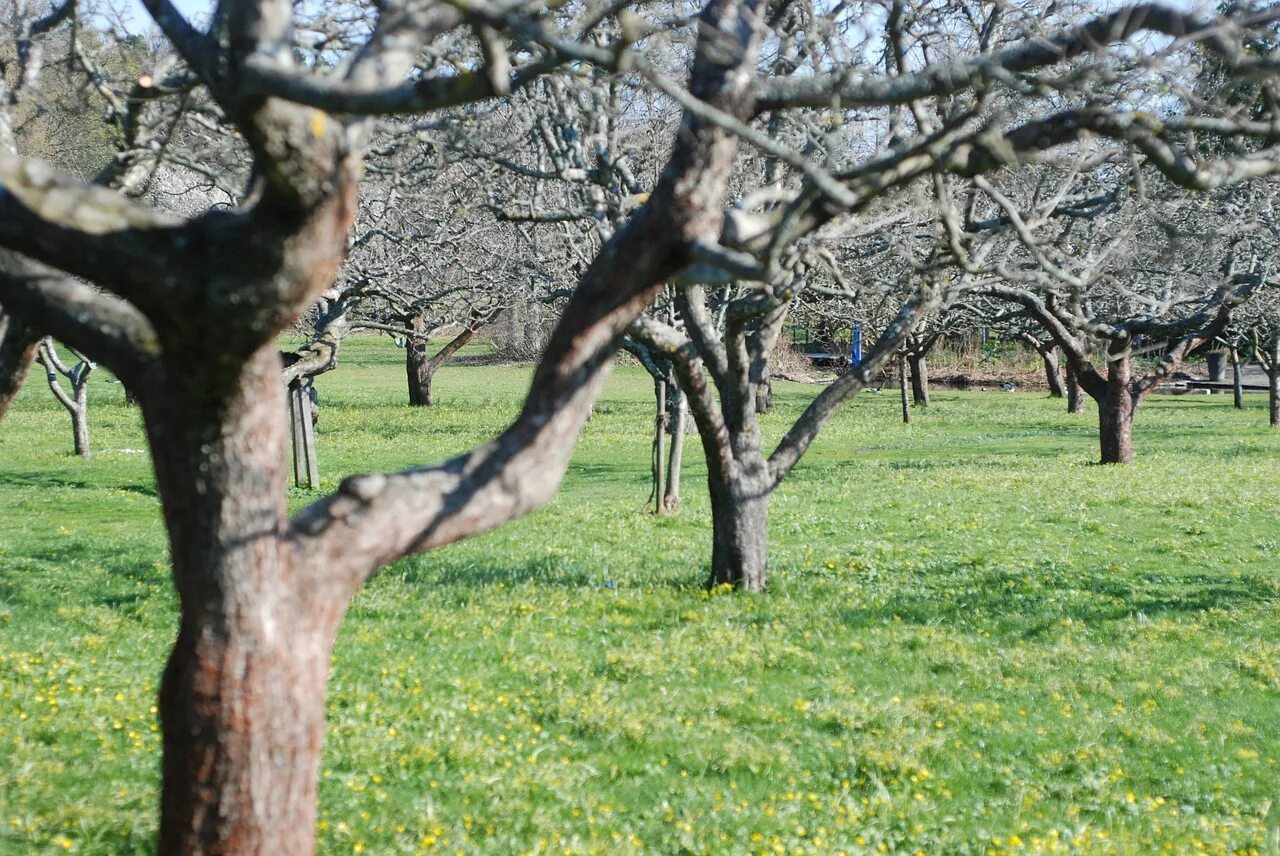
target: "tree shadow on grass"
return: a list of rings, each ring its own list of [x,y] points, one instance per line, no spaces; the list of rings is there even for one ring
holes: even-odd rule
[[[1205,571],[1185,573],[1028,570],[1024,573],[976,569],[958,562],[889,589],[886,599],[869,607],[839,607],[838,616],[845,625],[860,627],[900,621],[908,624],[976,626],[1029,639],[1042,635],[1065,619],[1095,624],[1130,619],[1140,616],[1186,615],[1274,602],[1280,599],[1280,581],[1259,574],[1243,575]]]
[[[100,483],[83,478],[61,474],[51,473],[46,470],[0,470],[0,487],[55,489],[100,490],[107,489],[129,492],[153,498],[158,496],[157,490],[154,484],[123,484],[105,479]]]
[[[0,578],[0,602],[33,614],[55,610],[63,606],[102,607],[126,617],[139,617],[148,602],[171,592],[168,562],[156,562],[165,555],[131,547],[112,548],[94,540],[77,538],[62,543],[31,548],[7,554]]]
[[[506,564],[480,565],[474,562],[441,563],[438,558],[414,557],[397,564],[384,574],[397,576],[406,584],[439,587],[485,588],[498,586],[513,587],[533,585],[583,589],[611,587],[612,582],[603,575],[572,566],[568,566],[561,560],[549,557],[540,557],[518,564]]]

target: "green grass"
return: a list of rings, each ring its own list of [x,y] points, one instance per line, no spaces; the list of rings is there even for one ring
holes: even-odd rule
[[[1262,398],[1236,413],[1227,396],[1152,399],[1138,415],[1136,465],[1097,467],[1093,416],[1071,417],[1040,395],[936,392],[934,406],[907,427],[896,421],[895,395],[863,395],[835,420],[773,502],[770,593],[759,597],[703,591],[710,540],[700,452],[691,440],[683,512],[667,519],[644,514],[652,388],[637,368],[617,371],[583,437],[561,493],[548,509],[489,535],[395,565],[376,577],[354,602],[335,654],[321,797],[321,852],[571,853],[914,852],[1279,852],[1280,597],[1280,435],[1267,428]],[[152,853],[159,745],[153,718],[156,681],[176,624],[162,532],[146,454],[137,414],[99,377],[91,417],[97,456],[87,463],[70,457],[69,425],[44,388],[30,384],[0,434],[0,853]],[[492,436],[515,413],[529,369],[462,365],[441,370],[436,409],[405,407],[400,353],[383,339],[354,339],[339,370],[321,379],[320,454],[326,487],[352,472],[435,460]],[[766,432],[778,437],[816,389],[783,384]]]

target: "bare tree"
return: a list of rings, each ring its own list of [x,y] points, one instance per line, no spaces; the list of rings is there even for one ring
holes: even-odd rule
[[[621,339],[668,282],[760,282],[760,313],[735,313],[727,323],[725,363],[707,361],[725,407],[687,380],[692,408],[714,431],[716,412],[748,429],[712,451],[727,466],[729,492],[719,495],[717,578],[763,587],[767,495],[796,462],[838,406],[869,380],[864,370],[851,372],[821,393],[766,461],[738,440],[758,442],[749,383],[743,394],[745,321],[785,306],[783,289],[807,262],[803,240],[915,180],[946,172],[972,176],[1008,167],[1089,131],[1141,149],[1157,167],[1192,184],[1223,184],[1275,171],[1271,150],[1196,161],[1142,111],[1066,102],[1042,70],[1058,67],[1073,92],[1089,69],[1107,67],[1105,46],[1151,31],[1177,37],[1164,51],[1200,43],[1226,58],[1232,72],[1270,69],[1238,44],[1243,23],[1202,20],[1152,5],[1123,10],[1044,35],[1033,14],[1025,21],[1028,37],[958,48],[959,58],[906,64],[889,74],[851,74],[862,58],[853,27],[864,7],[809,11],[813,50],[793,74],[758,76],[760,47],[773,16],[764,0],[710,0],[673,61],[648,58],[666,24],[612,4],[380,4],[340,26],[301,8],[307,27],[321,27],[328,62],[302,63],[318,51],[287,0],[218,3],[207,32],[194,27],[166,0],[143,1],[253,167],[237,205],[186,216],[160,211],[9,153],[0,153],[0,246],[20,255],[27,269],[0,276],[2,306],[114,371],[138,396],[153,458],[181,612],[179,630],[162,682],[159,704],[164,746],[159,852],[308,854],[314,849],[315,798],[330,651],[346,606],[365,579],[389,562],[491,529],[542,505],[554,491]],[[283,368],[275,337],[331,287],[347,251],[373,115],[422,113],[516,92],[567,62],[627,72],[678,105],[683,118],[650,194],[593,254],[548,343],[518,417],[497,439],[440,465],[356,477],[291,518],[286,512]],[[856,111],[935,98],[956,98],[957,106],[877,154],[875,133],[844,132],[855,157],[790,149],[751,124],[766,111]],[[741,141],[777,158],[793,172],[771,207],[739,206],[731,220],[724,214]],[[881,340],[890,352],[930,301],[911,303]],[[709,346],[695,359],[683,342],[661,335],[662,347],[688,366],[719,352]],[[1269,139],[1272,126],[1231,122],[1231,131]],[[699,311],[695,285],[684,292],[686,323]],[[1002,102],[1029,100],[1038,110],[1008,112]],[[689,56],[687,87],[674,77]]]
[[[1268,378],[1269,424],[1273,427],[1280,427],[1280,332],[1273,327],[1267,331],[1258,330],[1254,333],[1251,352],[1255,360],[1264,370]]]
[[[185,219],[150,209],[8,154],[0,156],[0,242],[41,266],[42,277],[4,277],[0,297],[7,311],[38,320],[49,332],[109,367],[137,393],[149,436],[181,606],[180,632],[163,679],[160,704],[165,747],[160,849],[164,853],[308,853],[313,849],[315,792],[329,652],[347,601],[366,578],[386,562],[488,529],[542,505],[555,489],[621,335],[666,281],[688,263],[694,246],[716,246],[737,137],[710,117],[749,120],[761,3],[714,0],[702,15],[688,93],[691,104],[666,167],[646,204],[610,239],[584,273],[540,364],[522,412],[501,438],[440,466],[348,479],[338,491],[289,520],[284,503],[282,366],[274,337],[331,284],[346,248],[368,124],[337,119],[325,109],[356,113],[430,110],[519,88],[560,62],[584,55],[610,65],[628,52],[625,38],[598,47],[589,40],[607,12],[593,8],[549,18],[517,7],[382,7],[371,34],[335,71],[306,71],[293,61],[291,3],[227,3],[215,13],[212,33],[197,31],[163,0],[148,0],[148,8],[247,145],[255,175],[242,206]],[[418,46],[432,39],[454,39],[474,54],[472,71],[412,69]],[[207,357],[193,362],[180,358],[194,347]],[[498,32],[521,45],[512,54]]]
[[[1268,378],[1269,422],[1272,427],[1280,427],[1280,347],[1280,290],[1270,289],[1255,297],[1233,315],[1229,332],[1238,342],[1237,346],[1244,354],[1261,368]]]
[[[77,361],[70,365],[62,361],[52,340],[47,337],[41,340],[37,350],[36,359],[45,370],[47,383],[55,398],[69,414],[72,423],[75,455],[87,458],[91,456],[88,420],[88,378],[96,365],[88,358],[74,349],[70,350]],[[62,379],[66,380],[70,390],[62,389]]]
[[[1132,196],[1092,193],[1090,199],[1106,199],[1101,208],[1091,208],[1065,196],[1097,177],[1069,171],[1055,179],[1058,192],[1044,194],[1038,203],[1019,206],[1010,187],[1000,188],[980,178],[974,181],[982,196],[994,203],[1012,238],[1007,254],[991,269],[1004,281],[983,287],[982,293],[1014,304],[1039,325],[1065,355],[1078,386],[1098,404],[1101,459],[1103,463],[1127,463],[1133,459],[1132,425],[1135,412],[1150,393],[1176,371],[1192,351],[1213,340],[1225,329],[1232,311],[1267,283],[1271,236],[1235,222],[1204,222],[1200,206],[1185,205],[1185,194],[1165,189],[1159,197],[1142,191],[1142,171],[1118,172],[1104,165],[1100,182],[1138,183]],[[1160,360],[1145,374],[1135,373],[1135,355],[1145,352],[1159,354]],[[1105,365],[1099,369],[1090,356],[1101,353]],[[1084,219],[1073,214],[1087,210]]]
[[[1021,330],[1018,334],[1019,340],[1027,345],[1041,357],[1050,398],[1064,398],[1066,394],[1062,373],[1057,354],[1059,346],[1051,339],[1045,339],[1028,330]]]

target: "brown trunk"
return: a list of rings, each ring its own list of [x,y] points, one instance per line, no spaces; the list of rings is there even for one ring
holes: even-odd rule
[[[435,373],[459,350],[473,339],[478,330],[468,327],[452,339],[434,356],[429,361],[426,357],[427,343],[425,336],[428,329],[427,320],[422,316],[416,316],[412,321],[413,330],[420,335],[406,343],[406,364],[408,379],[410,406],[433,406],[432,381]]]
[[[37,347],[41,337],[21,319],[0,313],[0,417],[4,416],[25,380],[30,365],[35,358]]]
[[[899,382],[902,416],[903,423],[910,423],[910,404],[908,390],[908,377],[907,360],[905,352],[900,352],[898,361],[899,363]]]
[[[727,584],[755,592],[763,592],[767,584],[768,527],[768,507],[770,494],[761,481],[739,477],[724,484],[711,479],[710,490],[713,531],[711,586]]]
[[[1084,410],[1084,400],[1081,388],[1076,373],[1072,367],[1068,365],[1066,371],[1067,410],[1069,414],[1081,414]]]
[[[1134,398],[1130,388],[1130,358],[1126,355],[1110,354],[1108,361],[1108,372],[1104,395],[1098,403],[1101,456],[1101,463],[1127,464],[1133,461],[1132,434],[1132,424],[1135,406]]]
[[[255,354],[235,379],[219,378],[212,362],[209,377],[169,377],[143,394],[143,406],[169,535],[174,577],[181,605],[180,631],[160,687],[160,718],[164,737],[163,778],[159,852],[166,854],[275,854],[305,856],[314,850],[316,782],[324,724],[324,695],[331,644],[345,602],[309,587],[299,568],[292,567],[277,535],[285,525],[286,433],[280,359],[271,345]]]
[[[431,406],[433,402],[431,388],[432,373],[429,368],[430,364],[427,354],[428,341],[426,335],[428,328],[427,320],[422,316],[414,316],[411,320],[412,329],[419,335],[408,339],[406,343],[406,368],[408,385],[409,405],[414,406]]]
[[[1280,427],[1280,334],[1272,339],[1270,350],[1270,356],[1268,369],[1269,405],[1269,422],[1272,427]]]
[[[1041,353],[1050,398],[1063,398],[1065,393],[1055,348],[1049,348],[1039,352]],[[1075,394],[1079,397],[1078,386]],[[1073,374],[1069,380],[1074,381]]]
[[[912,398],[914,404],[926,408],[929,404],[929,385],[926,356],[922,354],[917,355],[913,353],[908,356],[910,371]]]
[[[272,606],[262,607],[256,617],[238,609],[228,616],[185,616],[162,680],[160,705],[164,744],[160,853],[188,856],[258,854],[305,856],[314,852],[316,785],[324,731],[324,702],[329,644],[316,627],[275,616],[283,593],[275,591]]]

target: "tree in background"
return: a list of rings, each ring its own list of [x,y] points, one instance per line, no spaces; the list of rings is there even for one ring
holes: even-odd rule
[[[1108,164],[1087,173],[1068,170],[1045,177],[1056,192],[1038,192],[1012,181],[1002,188],[978,177],[974,186],[1003,213],[1010,239],[1003,257],[985,268],[1002,281],[982,287],[981,294],[1014,304],[1035,321],[1064,353],[1079,386],[1098,406],[1102,463],[1127,463],[1133,460],[1132,429],[1134,414],[1149,394],[1179,368],[1191,352],[1214,339],[1225,329],[1232,311],[1270,281],[1268,260],[1275,242],[1270,234],[1258,232],[1246,208],[1203,206],[1175,187],[1148,187],[1143,167],[1117,170]],[[1159,355],[1159,361],[1146,372],[1136,372],[1135,354],[1144,349]],[[1124,193],[1099,192],[1109,185],[1127,188]],[[1093,354],[1101,355],[1103,367],[1093,363]]]
[[[45,370],[47,383],[55,398],[68,413],[72,422],[74,446],[74,452],[77,456],[87,458],[91,456],[88,420],[88,379],[95,366],[89,358],[73,349],[72,354],[77,360],[69,366],[60,359],[54,342],[46,337],[40,341],[35,358]],[[62,379],[66,380],[70,390],[62,389]]]
[[[314,849],[316,779],[324,730],[324,694],[333,642],[348,603],[367,577],[389,562],[491,529],[538,507],[553,494],[621,339],[668,283],[757,283],[759,318],[778,309],[793,279],[808,272],[808,240],[866,215],[905,186],[949,173],[970,177],[1013,167],[1089,132],[1140,150],[1160,169],[1193,184],[1231,183],[1275,170],[1271,149],[1196,162],[1148,112],[1093,104],[1082,94],[1136,54],[1163,66],[1166,54],[1201,42],[1226,59],[1233,73],[1268,72],[1269,64],[1238,49],[1245,23],[1200,19],[1151,5],[1122,10],[1049,32],[1039,10],[984,14],[978,40],[957,39],[942,59],[908,48],[888,72],[866,70],[860,23],[885,11],[873,4],[827,8],[749,0],[711,0],[693,21],[640,7],[481,3],[296,9],[287,0],[221,1],[207,30],[196,29],[165,0],[144,0],[187,72],[173,100],[207,105],[252,169],[234,205],[185,215],[162,211],[7,152],[0,154],[0,248],[0,303],[27,326],[5,325],[6,337],[34,326],[108,367],[137,394],[150,444],[182,617],[158,702],[164,746],[159,852],[308,854]],[[650,193],[590,257],[541,358],[520,414],[495,440],[439,465],[354,477],[294,516],[286,513],[283,367],[276,338],[333,285],[345,256],[376,115],[425,113],[509,94],[566,65],[619,72],[677,104],[682,117]],[[768,497],[756,492],[789,471],[839,404],[869,377],[855,370],[820,394],[761,471],[758,459],[727,447],[734,488],[721,503],[733,525],[762,523]],[[724,216],[743,142],[787,165],[789,173],[769,196]],[[794,148],[762,131],[756,117],[784,110],[846,128],[839,150]],[[739,531],[715,573],[720,580],[764,587],[764,544],[754,532]],[[806,49],[791,68],[761,72],[760,49],[792,14],[802,15]],[[936,120],[920,111],[890,141],[877,132],[895,106],[945,105]],[[885,344],[911,328],[939,289],[931,282],[925,298],[909,303]],[[1271,135],[1271,126],[1214,116],[1217,133]],[[1147,31],[1176,37],[1165,47],[1128,47],[1128,40]],[[743,363],[742,336],[726,322],[727,360]],[[755,405],[725,384],[728,419]]]
[[[138,396],[151,447],[182,613],[178,637],[163,679],[159,708],[165,745],[159,850],[166,853],[310,853],[314,845],[315,796],[329,655],[345,605],[366,578],[389,561],[484,531],[538,507],[553,493],[623,332],[665,282],[690,261],[693,246],[717,246],[725,191],[737,144],[733,131],[689,109],[663,174],[647,203],[607,242],[585,272],[547,348],[520,416],[498,439],[440,466],[348,479],[337,492],[291,518],[286,515],[282,367],[275,337],[331,286],[345,253],[371,124],[330,114],[419,113],[516,90],[562,62],[588,59],[609,67],[631,53],[629,37],[596,43],[593,30],[610,14],[576,7],[551,14],[521,7],[382,6],[369,14],[373,26],[332,71],[303,68],[297,60],[292,4],[275,0],[220,5],[208,33],[194,28],[164,0],[149,0],[149,10],[254,161],[253,177],[238,206],[183,219],[7,153],[0,158],[0,242],[39,272],[0,276],[0,302],[12,312],[111,368]],[[749,120],[755,58],[762,33],[759,4],[714,0],[701,16],[687,99],[737,123]],[[451,61],[416,65],[421,49],[428,47]]]

